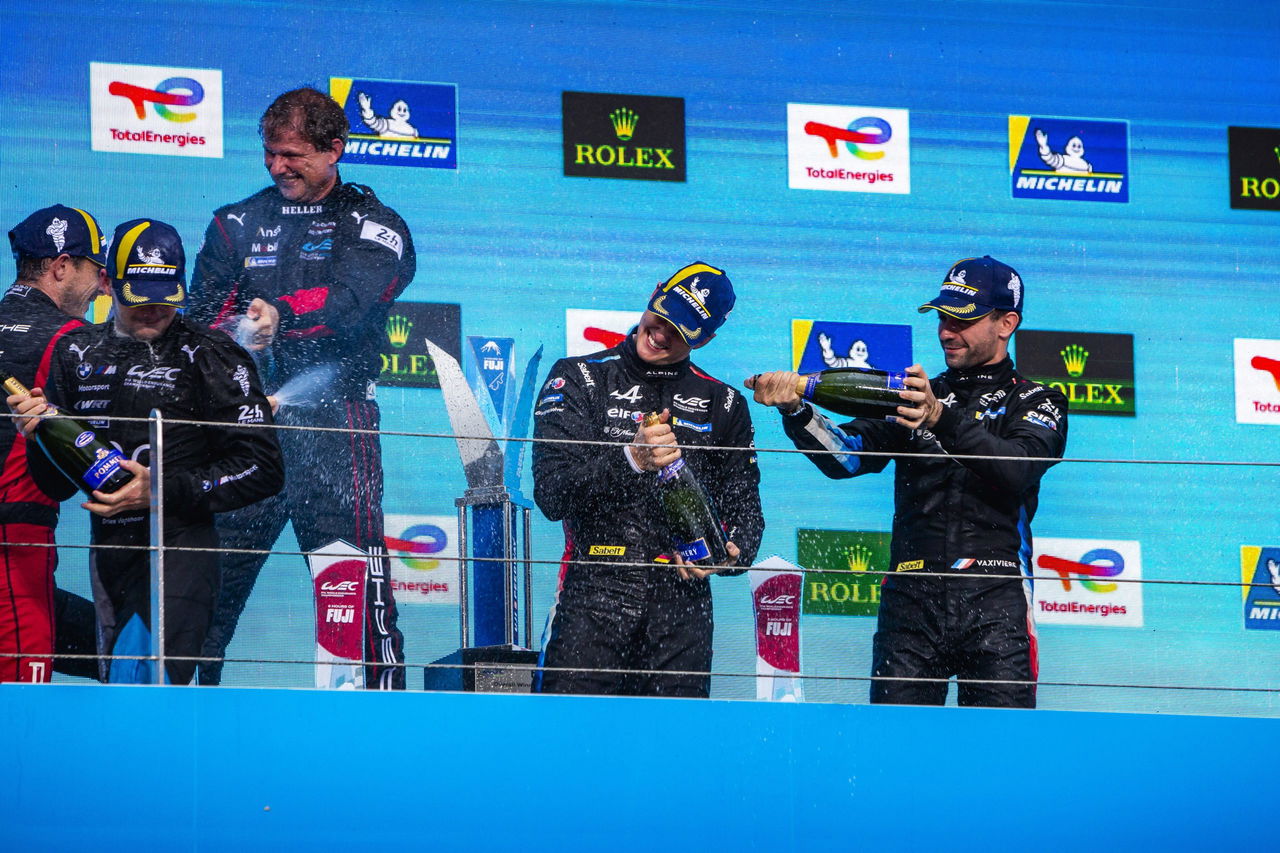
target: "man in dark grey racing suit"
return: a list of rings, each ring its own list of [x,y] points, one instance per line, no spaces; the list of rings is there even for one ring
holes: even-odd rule
[[[309,377],[316,388],[302,397],[281,397],[277,421],[284,425],[321,427],[328,431],[282,430],[279,438],[286,457],[286,487],[278,497],[219,519],[219,533],[228,549],[263,550],[272,548],[286,523],[291,522],[302,551],[313,551],[340,537],[373,556],[366,586],[365,685],[371,688],[404,688],[403,643],[390,581],[383,526],[383,471],[379,438],[380,412],[374,392],[389,309],[413,278],[416,266],[413,242],[404,221],[366,186],[342,182],[338,168],[349,128],[343,109],[317,89],[299,89],[281,95],[266,111],[260,123],[266,164],[274,185],[214,212],[193,276],[193,316],[244,340],[246,347],[262,359],[266,389],[272,395]],[[204,654],[222,659],[267,555],[230,552],[222,557],[222,590]],[[201,669],[201,684],[221,683],[221,661]]]

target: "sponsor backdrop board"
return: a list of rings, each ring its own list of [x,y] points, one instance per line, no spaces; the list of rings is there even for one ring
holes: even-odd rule
[[[917,314],[955,260],[988,253],[1016,267],[1026,290],[1026,330],[1070,330],[1077,338],[1045,348],[1043,378],[1078,386],[1067,455],[1097,461],[1061,463],[1046,474],[1033,531],[1046,540],[1135,543],[1144,581],[1197,580],[1197,584],[1142,584],[1141,628],[1045,622],[1040,633],[1041,676],[1048,683],[1244,686],[1257,693],[1042,686],[1041,707],[1280,715],[1280,635],[1244,623],[1241,548],[1275,546],[1275,468],[1122,464],[1122,460],[1280,460],[1280,390],[1275,383],[1278,276],[1280,67],[1273,59],[1280,23],[1274,4],[1176,1],[1159,8],[1126,0],[1106,6],[1106,27],[1076,6],[1051,2],[780,4],[559,2],[379,5],[281,3],[247,19],[242,2],[152,3],[13,0],[0,5],[0,115],[0,227],[7,231],[33,209],[58,201],[91,210],[107,229],[140,215],[172,221],[194,257],[213,210],[267,184],[256,123],[274,95],[305,82],[338,96],[354,126],[342,177],[369,186],[406,219],[419,253],[419,271],[393,315],[380,387],[387,514],[451,518],[465,485],[446,413],[420,345],[434,325],[447,351],[461,356],[464,335],[511,339],[517,386],[527,358],[544,345],[543,375],[557,357],[600,349],[632,326],[654,285],[695,259],[726,268],[739,294],[733,315],[695,361],[724,382],[798,365],[794,321],[910,329],[908,357],[933,375],[943,369],[934,313]],[[893,472],[834,482],[789,448],[778,417],[752,404],[768,525],[761,551],[801,565],[798,530],[888,532],[893,514]],[[315,646],[308,576],[300,556],[276,555],[262,574],[228,652],[242,658],[307,659]],[[803,612],[806,676],[806,701],[865,701],[873,618],[822,618]],[[754,671],[750,584],[742,577],[714,579],[717,671]],[[453,607],[400,607],[409,660],[429,662],[457,647]],[[534,511],[534,622],[541,626],[554,594],[563,529]],[[312,667],[232,664],[223,675],[230,685],[311,684]],[[59,584],[88,593],[82,550],[64,552]],[[87,543],[85,514],[69,503],[58,537],[72,546]],[[1090,410],[1087,385],[1116,385],[1124,406]],[[716,696],[751,698],[754,685],[723,676],[712,683]],[[1060,354],[1070,345],[1089,352],[1075,378]],[[833,334],[833,358],[850,358],[855,339]],[[1035,365],[1033,333],[1014,348]],[[1055,555],[1082,563],[1088,549]],[[5,252],[0,280],[16,273]],[[518,491],[533,494],[527,466]],[[1047,596],[1059,577],[1037,580]]]
[[[1136,389],[1134,377],[1134,350],[1132,334],[1108,334],[1089,332],[1061,332],[1026,329],[1016,334],[1014,353],[1019,370],[1028,378],[1057,389],[1068,399],[1070,414],[1091,414],[1136,415]]]

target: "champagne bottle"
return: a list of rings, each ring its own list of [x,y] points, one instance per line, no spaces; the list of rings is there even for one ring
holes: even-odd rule
[[[806,400],[835,413],[852,417],[882,418],[897,414],[897,407],[906,403],[897,392],[906,389],[905,373],[856,368],[835,368],[800,377],[795,391]]]
[[[675,547],[686,562],[708,565],[720,565],[729,559],[724,531],[708,496],[692,470],[687,465],[682,457],[660,469],[657,476],[660,497],[668,525],[672,533]],[[658,413],[648,413],[643,422],[647,426],[660,422]]]
[[[98,438],[88,425],[81,421],[65,417],[44,417],[58,414],[58,410],[50,404],[47,411],[41,416],[34,432],[30,435],[51,461],[70,481],[91,497],[94,490],[109,493],[115,492],[133,479],[134,475],[119,465],[125,458],[117,449]],[[12,375],[0,372],[0,383],[9,395],[29,395],[30,391]]]

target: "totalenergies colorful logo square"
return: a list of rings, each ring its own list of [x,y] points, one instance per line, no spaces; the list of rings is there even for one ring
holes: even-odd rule
[[[384,519],[386,544],[391,566],[391,582],[397,604],[459,604],[458,582],[459,572],[458,525],[456,516],[389,514]]]
[[[351,127],[342,162],[375,165],[390,165],[457,170],[457,86],[452,84],[360,79],[330,77],[330,94],[344,110]]]
[[[1280,547],[1241,546],[1241,573],[1245,628],[1259,630],[1280,630]]]
[[[1141,550],[1140,542],[1124,540],[1094,540],[1036,537],[1032,561],[1034,617],[1038,623],[1085,625],[1109,627],[1141,627],[1143,623],[1143,595]]]
[[[1234,355],[1236,422],[1244,424],[1280,425],[1280,339],[1237,339],[1233,343]]]
[[[1020,115],[1010,115],[1008,119],[1009,150],[1012,196],[1018,198],[1094,201],[1124,203],[1129,201],[1128,122],[1115,120],[1075,119]]]
[[[218,158],[223,156],[223,98],[221,70],[92,62],[90,69],[91,146],[96,151]]]
[[[910,151],[909,112],[903,109],[791,103],[787,105],[788,183],[790,188],[875,193],[908,194],[910,190]]]

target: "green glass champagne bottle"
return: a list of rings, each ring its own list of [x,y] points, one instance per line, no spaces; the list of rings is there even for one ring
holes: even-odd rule
[[[800,377],[795,391],[805,399],[832,412],[851,417],[881,418],[897,414],[896,408],[907,403],[897,393],[905,388],[905,373],[856,368],[835,368]]]
[[[709,497],[682,456],[660,470],[656,478],[666,519],[674,540],[673,544],[685,562],[707,565],[720,565],[729,559],[724,531]],[[659,422],[658,413],[650,413],[643,419],[646,426]]]
[[[115,492],[133,479],[134,475],[120,465],[125,457],[115,448],[101,439],[82,421],[66,417],[42,417],[31,436],[54,465],[73,483],[89,496],[95,490],[105,493]],[[29,390],[12,375],[0,372],[0,382],[8,395],[29,395]],[[58,414],[57,409],[50,404],[48,414]]]

